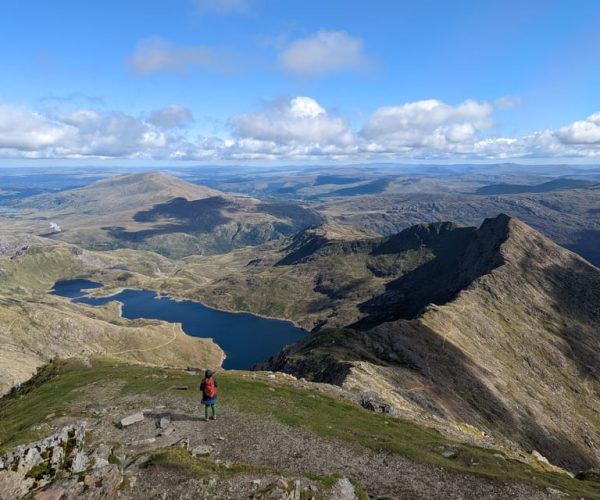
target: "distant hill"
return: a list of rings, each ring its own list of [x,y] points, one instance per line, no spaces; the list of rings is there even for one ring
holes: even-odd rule
[[[480,228],[462,228],[446,224],[425,225],[409,229],[384,241],[374,241],[368,253],[371,259],[386,257],[378,269],[385,270],[384,262],[405,262],[412,251],[411,265],[387,281],[383,291],[358,306],[365,316],[344,329],[325,329],[290,347],[264,367],[321,381],[340,384],[349,389],[374,390],[411,418],[433,419],[459,428],[464,422],[490,435],[517,442],[520,447],[537,450],[555,463],[574,470],[600,465],[600,335],[600,270],[554,243],[520,221],[503,215],[485,221]],[[344,259],[353,259],[351,251]]]
[[[544,183],[535,185],[505,184],[495,184],[481,187],[476,190],[474,194],[481,195],[515,194],[530,193],[540,193],[564,190],[579,189],[588,189],[600,186],[600,184],[594,181],[573,179],[555,179]]]
[[[501,212],[517,218],[537,229],[557,243],[579,254],[594,264],[600,267],[600,199],[598,186],[587,189],[560,190],[549,192],[481,196],[453,193],[428,193],[382,194],[375,196],[362,196],[325,202],[316,207],[329,220],[350,225],[386,236],[392,234],[419,223],[450,220],[465,225],[478,225],[487,217],[494,217]]]
[[[265,203],[253,198],[231,195],[206,187],[188,183],[170,175],[154,172],[122,175],[102,180],[82,188],[27,198],[19,207],[30,212],[22,217],[32,221],[46,220],[57,223],[63,231],[49,234],[46,225],[41,233],[91,249],[104,250],[125,247],[157,251],[167,256],[181,257],[193,254],[208,254],[225,252],[248,245],[255,245],[291,234],[306,227],[323,222],[323,218],[316,212],[298,205],[283,203]]]

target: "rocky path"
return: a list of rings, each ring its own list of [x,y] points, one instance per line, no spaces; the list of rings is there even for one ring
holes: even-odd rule
[[[533,499],[553,497],[550,492],[538,490],[529,484],[497,481],[474,475],[457,474],[438,467],[416,463],[398,455],[380,454],[336,440],[325,440],[300,428],[287,426],[269,419],[260,419],[253,415],[242,414],[230,407],[221,407],[216,421],[204,421],[200,406],[192,402],[173,401],[168,403],[163,400],[163,404],[145,409],[145,419],[125,429],[118,428],[111,422],[123,414],[123,407],[115,407],[91,430],[106,441],[122,443],[121,453],[132,455],[145,454],[153,449],[186,444],[192,450],[199,450],[201,455],[208,455],[219,463],[227,464],[242,463],[270,467],[290,474],[336,474],[356,480],[374,498],[385,497],[414,499],[424,498],[466,499],[528,498]],[[130,492],[124,492],[127,498],[143,498],[151,491],[164,489],[169,484],[179,493],[174,497],[193,498],[183,492],[181,471],[139,469],[139,478]],[[204,485],[189,477],[191,491],[196,491]],[[166,417],[170,420],[163,430],[156,426]],[[264,482],[265,478],[253,479],[249,476],[245,478],[248,485],[254,480]],[[231,491],[231,479],[224,490]]]

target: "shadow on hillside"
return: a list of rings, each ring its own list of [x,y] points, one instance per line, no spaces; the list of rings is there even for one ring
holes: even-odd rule
[[[577,232],[573,237],[573,242],[565,246],[570,250],[578,254],[600,269],[600,230],[587,229]],[[600,209],[597,210],[600,214]]]
[[[110,235],[118,239],[133,242],[139,242],[151,237],[163,234],[178,233],[209,233],[219,226],[228,223],[231,219],[223,215],[221,210],[227,208],[235,208],[234,204],[221,197],[213,197],[190,201],[183,198],[176,198],[165,203],[159,204],[148,210],[137,212],[133,218],[136,222],[147,223],[157,223],[151,228],[138,231],[129,231],[117,226],[102,228],[108,231]]]
[[[464,353],[461,349],[445,340],[444,336],[415,320],[399,320],[382,324],[368,331],[350,329],[338,330],[325,330],[315,333],[283,355],[273,360],[269,368],[288,372],[321,382],[339,384],[356,362],[367,362],[385,371],[385,379],[393,385],[400,396],[414,403],[430,414],[460,422],[466,422],[502,435],[519,443],[524,449],[537,450],[553,462],[573,470],[581,470],[591,466],[589,451],[569,439],[566,434],[558,436],[548,431],[534,420],[527,409],[517,404],[511,404],[511,395],[503,395],[495,373]],[[406,385],[413,385],[421,379],[422,387],[416,390]]]

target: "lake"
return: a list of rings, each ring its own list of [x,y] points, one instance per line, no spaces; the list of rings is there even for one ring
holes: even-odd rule
[[[186,334],[195,337],[211,338],[227,353],[223,367],[229,369],[250,369],[257,363],[265,360],[277,353],[285,346],[301,339],[309,333],[288,321],[269,319],[246,313],[234,313],[217,310],[189,300],[178,301],[163,296],[158,298],[155,291],[126,289],[117,294],[106,297],[97,298],[89,297],[84,290],[98,288],[103,285],[89,280],[76,279],[59,281],[54,285],[53,294],[68,298],[75,302],[98,306],[113,301],[122,302],[122,316],[129,319],[153,319],[181,323]]]

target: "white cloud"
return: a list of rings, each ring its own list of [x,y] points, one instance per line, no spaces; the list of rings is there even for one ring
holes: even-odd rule
[[[556,131],[555,135],[563,144],[572,145],[594,146],[600,148],[600,112],[591,115],[584,120],[575,122]]]
[[[543,130],[519,137],[503,137],[490,134],[494,106],[489,103],[468,100],[454,106],[438,100],[427,100],[380,108],[367,118],[361,130],[353,131],[344,117],[330,111],[311,97],[299,96],[291,99],[272,102],[260,111],[234,115],[230,120],[232,138],[195,136],[191,123],[191,111],[181,106],[171,105],[139,118],[119,112],[100,112],[86,108],[62,114],[54,111],[35,112],[22,107],[0,105],[0,158],[106,158],[163,160],[228,161],[271,160],[366,161],[417,159],[465,159],[508,160],[522,158],[600,158],[600,112],[555,130]]]
[[[293,41],[281,52],[280,61],[283,70],[300,75],[316,76],[332,72],[347,70],[363,70],[369,66],[369,60],[365,53],[362,40],[352,36],[342,31],[326,31],[322,30],[311,36]]]
[[[246,13],[250,10],[250,5],[248,0],[197,0],[198,11],[201,13],[235,14]]]
[[[351,134],[346,120],[340,117],[331,115],[314,100],[308,97],[299,96],[288,101],[282,101],[274,103],[267,109],[258,113],[248,114],[239,114],[232,117],[230,123],[233,128],[235,135],[241,139],[248,139],[258,141],[271,141],[278,144],[301,143],[341,143],[351,141]]]
[[[521,102],[521,98],[516,96],[503,96],[496,99],[494,103],[495,108],[500,109],[512,109],[520,106]]]
[[[193,121],[193,116],[191,111],[187,108],[177,105],[170,105],[154,111],[150,114],[148,122],[160,128],[168,129],[181,127],[186,125]]]
[[[369,117],[360,134],[368,141],[385,149],[396,149],[401,148],[418,150],[426,148],[434,150],[445,150],[456,149],[460,145],[466,143],[473,143],[477,138],[478,133],[490,127],[492,123],[491,116],[493,108],[489,103],[468,100],[456,106],[452,106],[435,99],[430,99],[404,104],[399,106],[383,107],[378,109]]]
[[[38,113],[33,112],[21,107],[0,105],[0,148],[28,151],[35,151],[52,146],[68,139],[75,131],[66,124],[51,119]]]
[[[127,66],[137,75],[144,75],[163,72],[182,73],[194,68],[217,69],[221,66],[222,62],[216,54],[210,48],[200,45],[178,46],[165,39],[157,37],[151,37],[140,41],[132,54],[126,61]]]

